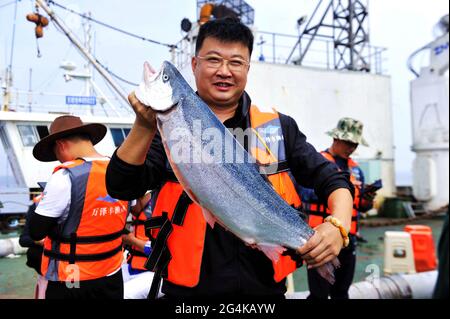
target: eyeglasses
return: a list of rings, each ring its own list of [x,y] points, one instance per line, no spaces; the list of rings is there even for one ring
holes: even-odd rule
[[[197,56],[195,57],[199,59],[205,61],[206,66],[212,69],[217,69],[221,67],[222,67],[225,62],[228,67],[230,71],[239,72],[241,72],[245,70],[250,64],[249,62],[242,59],[236,58],[230,59],[226,59],[222,57],[215,55],[207,55],[205,56]]]

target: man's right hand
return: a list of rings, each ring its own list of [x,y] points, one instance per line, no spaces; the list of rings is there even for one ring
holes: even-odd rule
[[[133,91],[133,92],[129,94],[128,99],[136,115],[135,125],[137,125],[143,128],[156,131],[156,112],[152,108],[145,105],[140,102]]]
[[[128,97],[130,103],[136,115],[135,121],[127,137],[117,150],[117,155],[119,158],[127,163],[134,165],[141,165],[145,163],[146,156],[157,130],[156,119],[156,113],[149,107],[143,104],[138,100],[133,91]]]

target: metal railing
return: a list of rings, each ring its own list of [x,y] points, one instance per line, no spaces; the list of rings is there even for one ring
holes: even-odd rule
[[[292,51],[298,41],[298,36],[260,31],[255,34],[254,59],[264,62],[279,64],[285,64]],[[303,66],[320,68],[330,70],[335,69],[335,62],[334,42],[328,38],[320,38],[316,37],[309,49],[307,54],[301,64]],[[365,59],[369,62],[368,69],[372,74],[387,74],[387,72],[383,67],[386,57],[382,54],[387,50],[386,48],[369,45],[365,48]],[[301,42],[299,43],[290,64],[299,65],[299,58],[302,54],[305,47],[302,43],[309,40],[310,36],[304,36]]]
[[[252,60],[257,61],[278,64],[285,64],[294,47],[297,47],[296,52],[291,60],[290,64],[299,65],[298,60],[307,46],[303,43],[309,40],[310,36],[303,36],[302,41],[296,45],[300,37],[286,34],[258,31],[254,33],[255,38],[253,56]],[[335,60],[334,43],[331,39],[316,37],[309,48],[308,53],[302,61],[302,66],[331,70],[335,69]],[[192,35],[188,35],[177,44],[177,49],[172,50],[172,61],[181,69],[190,64],[192,55],[194,54],[194,46],[195,38],[193,35],[199,30],[192,30]],[[383,75],[387,75],[387,70],[383,68],[386,60],[384,53],[387,49],[382,47],[367,45],[364,51],[364,59],[368,61],[367,72],[374,74]]]
[[[41,113],[55,113],[81,115],[86,115],[108,117],[114,117],[112,118],[132,116],[134,114],[132,109],[128,106],[124,104],[122,98],[115,96],[107,96],[106,99],[101,97],[97,97],[95,105],[66,104],[66,98],[67,94],[60,93],[34,92],[12,89],[11,92],[11,100],[9,104],[8,110],[18,112]],[[111,107],[110,102],[115,107]]]

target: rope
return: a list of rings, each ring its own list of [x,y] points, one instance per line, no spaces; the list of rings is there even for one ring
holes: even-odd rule
[[[73,10],[63,6],[57,3],[52,0],[51,0],[47,2],[56,6],[62,9],[77,15],[88,20],[101,25],[105,27],[132,37],[145,41],[155,44],[164,46],[168,47],[172,49],[177,47],[176,45],[172,44],[165,43],[137,35],[127,31],[118,28],[92,18],[84,14],[79,13]]]

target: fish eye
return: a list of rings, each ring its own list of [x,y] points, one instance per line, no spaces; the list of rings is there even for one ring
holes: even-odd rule
[[[169,76],[167,74],[163,74],[162,78],[163,82],[167,82],[169,80]]]

